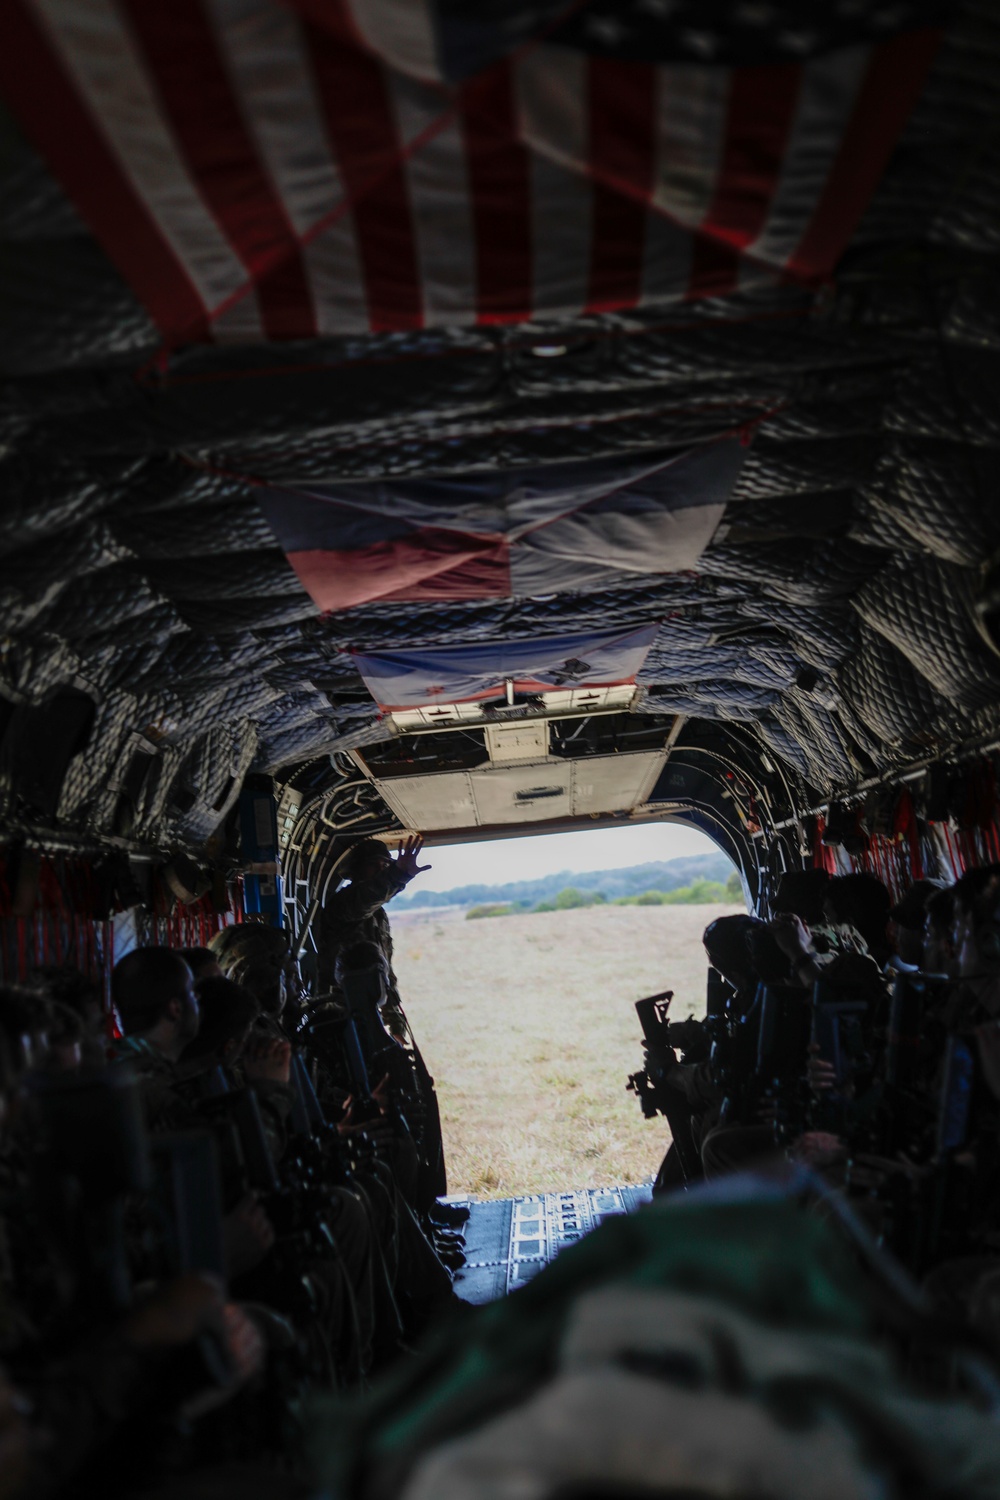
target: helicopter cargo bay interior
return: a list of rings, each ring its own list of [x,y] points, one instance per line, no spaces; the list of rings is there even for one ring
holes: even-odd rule
[[[1000,1493],[1000,277],[1000,12],[994,0],[525,0],[0,0],[0,1277],[0,1500],[47,1500],[101,1489],[117,1499],[594,1500],[604,1496],[986,1500]],[[539,1053],[531,1130],[564,1141],[575,1179],[552,1183],[449,1162],[448,1028],[422,1030],[409,922],[434,850],[481,850],[424,995],[462,1004],[479,1080]],[[648,880],[581,881],[561,903],[530,863],[540,837],[659,837]],[[590,1100],[606,1087],[654,1164],[635,1180],[586,1179]],[[574,977],[544,1059],[531,1015],[544,970]],[[514,1001],[506,1009],[461,961],[477,942]],[[601,1008],[616,1005],[635,1036],[629,1061],[604,1039]],[[510,1160],[516,1131],[498,1110],[485,1154]],[[521,849],[520,884],[493,877],[490,851]],[[667,866],[682,834],[719,867]],[[553,911],[567,918],[543,959],[536,936]]]

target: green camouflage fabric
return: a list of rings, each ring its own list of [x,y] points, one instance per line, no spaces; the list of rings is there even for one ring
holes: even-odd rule
[[[439,1500],[511,1493],[531,1497],[576,1492],[572,1487],[546,1486],[528,1469],[532,1412],[562,1386],[581,1304],[602,1292],[659,1294],[663,1338],[641,1337],[634,1358],[620,1349],[599,1387],[610,1405],[624,1365],[642,1377],[644,1397],[654,1397],[667,1423],[685,1403],[693,1429],[701,1395],[706,1413],[726,1403],[768,1441],[778,1410],[780,1427],[818,1428],[829,1440],[831,1420],[845,1448],[839,1456],[867,1481],[858,1494],[988,1500],[1000,1498],[1000,1425],[967,1402],[920,1398],[909,1389],[890,1351],[875,1337],[881,1293],[862,1271],[849,1239],[796,1202],[746,1177],[727,1183],[728,1201],[717,1188],[655,1203],[635,1215],[613,1219],[572,1247],[516,1294],[440,1329],[433,1341],[359,1403],[320,1402],[312,1415],[314,1477],[335,1500],[425,1500],[433,1474],[440,1482]],[[504,1440],[492,1448],[493,1488],[488,1464],[473,1484],[466,1469],[458,1487],[444,1481],[445,1458],[487,1437],[493,1428]],[[572,1453],[574,1432],[556,1426],[539,1447],[539,1463],[550,1464],[553,1448]],[[597,1475],[599,1493],[632,1493],[623,1471]],[[763,1492],[748,1486],[703,1490],[733,1500]],[[625,1450],[612,1426],[603,1458]],[[690,1314],[677,1311],[694,1299],[700,1308],[697,1339]],[[645,1473],[641,1493],[656,1495],[658,1474]],[[718,1339],[705,1341],[708,1312]],[[518,1473],[498,1475],[496,1466],[513,1463]],[[632,1420],[623,1406],[619,1437]],[[593,1443],[592,1433],[584,1427],[579,1444]],[[662,1493],[676,1493],[663,1474]]]

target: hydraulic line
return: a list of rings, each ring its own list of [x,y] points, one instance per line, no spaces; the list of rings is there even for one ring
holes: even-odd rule
[[[673,758],[674,765],[683,764],[683,757],[689,753],[701,754],[717,761],[743,780],[751,784],[753,789],[761,798],[769,814],[771,813],[771,802],[766,788],[761,787],[739,763],[728,759],[716,751],[699,745],[684,745],[676,748]]]
[[[685,805],[699,812],[726,832],[736,851],[738,864],[744,878],[749,878],[749,872],[741,852],[744,847],[754,856],[756,871],[758,900],[764,887],[760,862],[757,858],[755,846],[751,840],[747,840],[742,831],[710,805],[693,798],[686,800]]]

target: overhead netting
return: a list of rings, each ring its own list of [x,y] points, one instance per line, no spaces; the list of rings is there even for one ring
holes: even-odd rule
[[[350,652],[662,622],[641,679],[648,708],[752,726],[763,748],[823,796],[920,754],[943,755],[1000,727],[1000,665],[973,623],[980,568],[1000,547],[1000,512],[994,492],[1000,449],[1000,24],[992,4],[954,6],[927,81],[835,278],[819,288],[771,283],[694,301],[665,296],[633,310],[243,345],[170,347],[37,152],[6,115],[0,217],[5,282],[0,397],[2,692],[11,705],[38,705],[68,681],[94,696],[96,719],[85,750],[73,758],[54,815],[66,827],[111,832],[138,745],[149,763],[130,783],[129,837],[199,843],[226,817],[248,768],[273,770],[323,752],[376,716]],[[262,485],[301,489],[322,481],[437,475],[683,449],[736,434],[747,455],[721,527],[693,573],[631,576],[613,587],[516,600],[367,604],[321,616],[284,555],[257,502]],[[4,766],[8,820],[35,816]]]

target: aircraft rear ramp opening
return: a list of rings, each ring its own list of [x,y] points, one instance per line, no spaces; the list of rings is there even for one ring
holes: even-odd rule
[[[468,1206],[471,1214],[465,1229],[466,1261],[456,1280],[456,1291],[461,1299],[477,1306],[494,1300],[525,1285],[560,1252],[611,1217],[633,1212],[652,1199],[650,1188],[645,1184],[526,1195],[508,1199],[479,1201],[474,1198],[453,1197],[447,1201]]]

